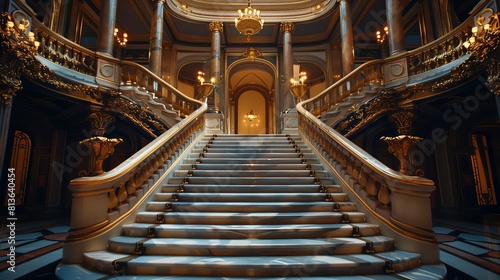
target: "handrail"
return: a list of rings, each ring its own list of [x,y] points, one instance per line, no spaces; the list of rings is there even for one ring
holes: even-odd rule
[[[484,1],[476,7],[475,12],[462,24],[454,30],[436,41],[411,51],[388,58],[370,61],[365,63],[311,99],[299,103],[296,107],[299,114],[299,132],[315,146],[331,165],[338,172],[348,185],[361,202],[376,215],[381,215],[384,222],[394,228],[404,231],[406,235],[431,242],[434,240],[430,207],[430,195],[435,190],[434,181],[420,177],[405,175],[389,168],[319,119],[328,110],[336,109],[339,105],[355,97],[370,93],[367,88],[374,86],[382,87],[391,74],[383,71],[396,64],[401,64],[403,69],[407,66],[406,82],[409,75],[414,75],[433,68],[442,66],[459,58],[468,52],[461,44],[468,38],[476,14],[487,5],[489,1]],[[410,213],[407,206],[411,203],[413,209],[419,209],[419,213]],[[403,86],[405,82],[399,82],[396,86]]]
[[[204,128],[204,116],[207,106],[204,102],[199,109],[158,137],[115,168],[98,176],[73,179],[68,187],[73,196],[70,231],[68,240],[80,238],[105,226],[126,213],[136,201],[131,201],[141,195],[136,192],[141,191],[145,184],[147,189],[157,178],[156,173],[163,172],[168,168],[179,154],[194,138]]]

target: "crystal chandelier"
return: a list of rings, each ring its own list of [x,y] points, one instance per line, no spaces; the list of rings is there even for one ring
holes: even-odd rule
[[[244,115],[245,119],[250,120],[248,121],[252,121],[260,117],[252,111],[254,110],[251,109],[250,112]]]
[[[252,1],[248,0],[248,7],[243,10],[238,10],[239,17],[235,19],[235,24],[236,28],[240,33],[249,37],[257,33],[262,29],[264,24],[264,20],[260,16],[260,11],[251,7],[251,2]]]

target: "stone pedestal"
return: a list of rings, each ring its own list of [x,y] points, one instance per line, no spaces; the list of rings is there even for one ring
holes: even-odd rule
[[[224,115],[219,112],[216,111],[212,112],[208,112],[205,114],[205,118],[206,132],[209,134],[220,134],[224,133]]]

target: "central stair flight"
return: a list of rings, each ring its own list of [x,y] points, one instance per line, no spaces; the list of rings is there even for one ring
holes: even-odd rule
[[[85,253],[84,267],[119,279],[134,276],[160,276],[178,279],[242,279],[251,278],[282,279],[286,278],[299,279],[343,279],[357,275],[363,275],[364,279],[418,279],[404,276],[417,272],[429,279],[434,279],[429,272],[421,267],[419,254],[396,250],[394,239],[380,235],[378,225],[366,222],[364,213],[358,212],[355,203],[349,201],[347,195],[323,167],[316,155],[298,135],[208,135],[199,141],[175,173],[148,204],[145,211],[138,213],[134,222],[123,227],[122,235],[109,239],[108,250]]]

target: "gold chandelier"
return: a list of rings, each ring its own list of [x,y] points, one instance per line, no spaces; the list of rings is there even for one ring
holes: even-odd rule
[[[245,35],[249,37],[257,33],[262,29],[264,24],[264,20],[260,16],[260,11],[251,7],[251,2],[252,1],[248,0],[248,7],[243,10],[238,10],[239,15],[235,20],[235,24],[236,28],[239,32],[241,34]]]
[[[244,115],[244,118],[251,122],[252,121],[259,118],[259,116],[253,112],[253,109],[251,109],[250,112]]]

